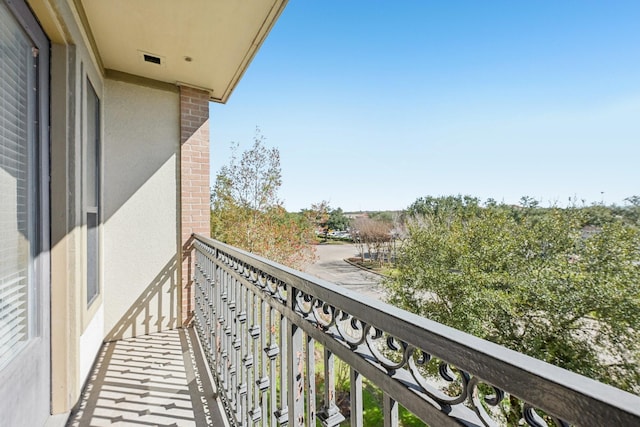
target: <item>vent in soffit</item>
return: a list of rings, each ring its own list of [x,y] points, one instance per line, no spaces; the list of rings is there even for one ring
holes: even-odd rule
[[[156,56],[145,54],[144,57],[144,61],[160,65],[161,63],[161,58]]]
[[[142,61],[146,63],[159,66],[164,67],[165,63],[165,58],[162,56],[155,54],[147,52],[142,51],[138,51],[139,56]]]

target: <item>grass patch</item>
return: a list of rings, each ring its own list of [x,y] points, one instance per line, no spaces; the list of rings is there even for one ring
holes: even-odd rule
[[[383,399],[383,392],[373,384],[363,377],[362,387],[363,409],[363,424],[368,427],[384,427]],[[349,369],[349,365],[337,357],[334,368],[335,373],[337,401],[338,406],[343,413],[348,412],[350,387]],[[317,354],[315,369],[316,373],[316,407],[320,408],[321,402],[323,398],[324,380],[322,373],[324,366],[321,354],[322,346],[317,342],[315,346]],[[426,425],[404,407],[399,406],[399,425],[402,427],[425,427]],[[350,427],[350,419],[348,418],[340,424],[340,427]],[[318,420],[317,426],[321,426]]]
[[[329,236],[326,240],[324,237],[320,236],[316,236],[315,241],[316,244],[329,245],[340,245],[351,244],[352,242],[351,240],[343,238],[336,238]]]
[[[400,271],[390,264],[383,264],[382,267],[378,261],[373,261],[365,259],[364,262],[361,258],[353,257],[348,259],[349,262],[359,267],[360,268],[392,278],[396,276]]]
[[[378,427],[383,427],[384,423],[383,402],[383,396],[382,392],[364,379],[363,384],[363,423],[365,426]],[[399,410],[399,425],[403,427],[425,427],[426,425],[413,414],[400,405]],[[345,424],[347,427],[349,424]]]
[[[392,267],[383,267],[380,272],[380,274],[381,274],[388,277],[393,278],[397,277],[399,273],[399,269]]]

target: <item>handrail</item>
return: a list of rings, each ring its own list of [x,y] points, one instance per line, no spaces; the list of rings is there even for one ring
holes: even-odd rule
[[[323,404],[317,415],[325,425],[336,425],[343,419],[336,405],[333,365],[334,355],[348,364],[351,371],[351,425],[362,425],[361,375],[383,391],[388,425],[397,425],[397,402],[429,425],[495,425],[498,404],[508,398],[511,405],[521,405],[517,411],[530,426],[546,425],[539,410],[556,424],[640,426],[640,397],[508,349],[352,291],[203,236],[194,235],[196,324],[222,397],[235,425],[248,425],[248,421],[264,419],[264,425],[315,425],[315,342],[322,346],[325,380]],[[427,374],[428,366],[435,366],[438,382]],[[456,385],[447,389],[442,383]]]

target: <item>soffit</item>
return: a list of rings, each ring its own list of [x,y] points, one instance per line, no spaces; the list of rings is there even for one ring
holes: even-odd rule
[[[283,9],[288,0],[75,0],[103,67],[109,69],[174,84],[183,84],[209,90],[211,99],[220,102],[225,102]],[[160,64],[145,61],[145,55],[160,58]]]

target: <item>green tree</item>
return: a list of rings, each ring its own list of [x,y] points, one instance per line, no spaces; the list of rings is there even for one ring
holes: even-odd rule
[[[634,195],[624,199],[625,201],[629,203],[633,206],[636,207],[640,207],[640,196],[636,195]]]
[[[430,216],[434,219],[445,221],[449,218],[457,217],[468,218],[476,216],[480,210],[480,199],[467,195],[459,195],[455,196],[435,197],[429,196],[423,197],[418,199],[407,208],[407,215],[412,216]]]
[[[392,223],[394,218],[394,213],[391,211],[369,211],[371,212],[367,212],[369,218],[375,221],[386,223]]]
[[[389,301],[395,305],[456,328],[565,368],[632,392],[640,393],[640,231],[622,221],[608,221],[591,234],[583,233],[584,216],[580,209],[536,208],[516,210],[500,205],[477,209],[471,204],[473,215],[466,209],[459,209],[458,198],[452,208],[451,199],[446,199],[444,208],[430,203],[425,213],[414,215],[408,226],[409,236],[402,249],[398,262],[398,275],[387,283]]]
[[[329,216],[327,221],[327,225],[329,229],[334,230],[345,230],[349,227],[350,223],[350,219],[345,215],[342,209],[338,207],[338,208],[329,210]]]
[[[320,233],[327,239],[329,228],[328,224],[329,218],[330,207],[328,202],[324,200],[320,201],[322,202],[312,204],[310,209],[304,209],[300,212],[314,228],[317,233]]]
[[[216,177],[216,181],[211,194],[211,219],[212,237],[219,240],[292,267],[298,267],[314,258],[310,242],[313,237],[312,226],[303,218],[287,212],[276,194],[282,182],[279,151],[275,148],[265,148],[263,136],[257,128],[253,146],[238,157],[238,144],[232,145],[232,154],[229,164],[222,167]]]
[[[640,196],[635,195],[624,199],[625,202],[630,204],[630,206],[625,206],[617,210],[618,214],[630,223],[635,225],[640,226]]]

